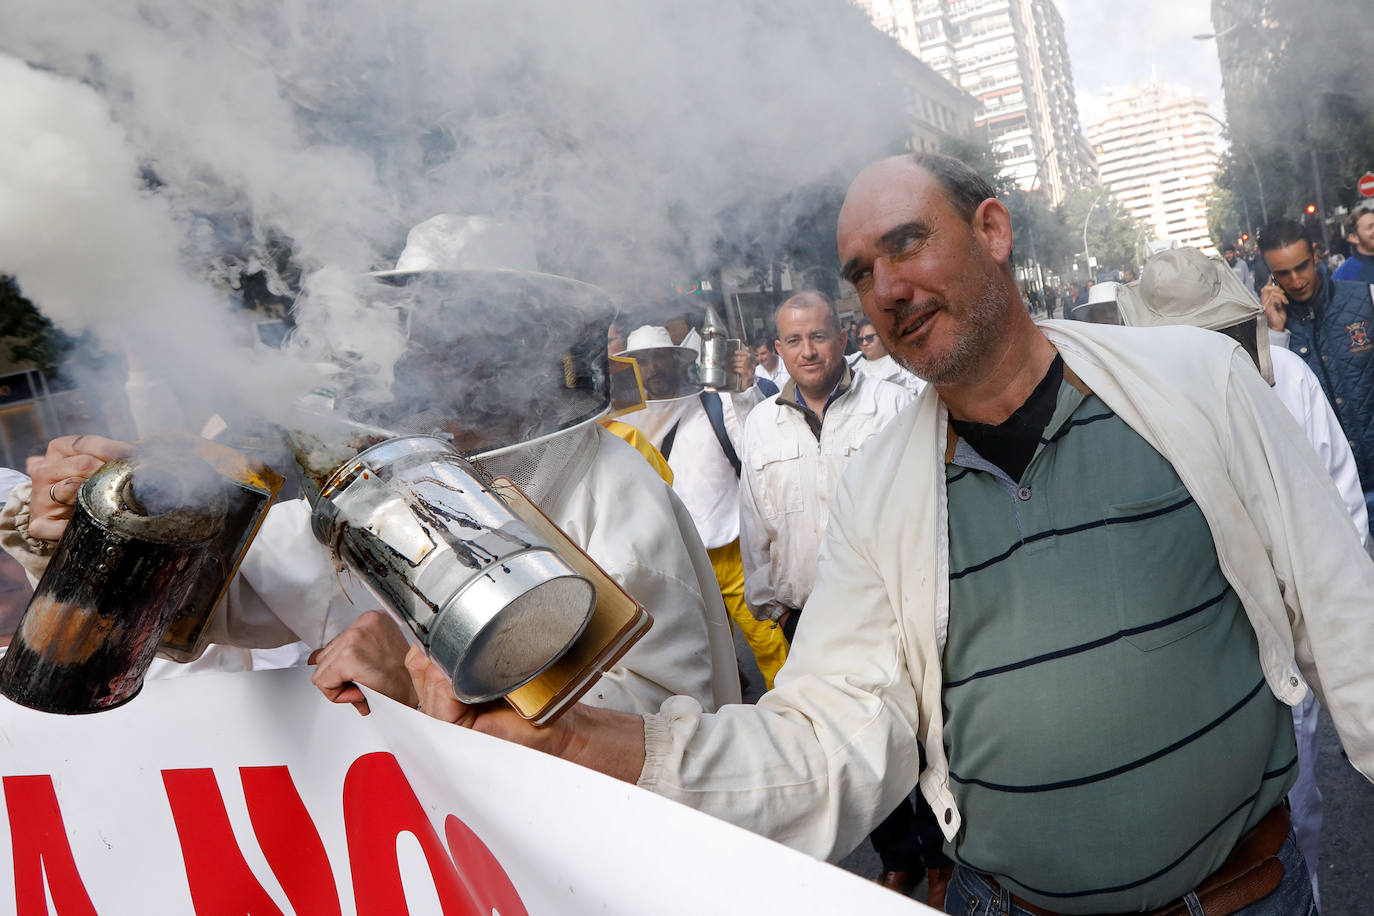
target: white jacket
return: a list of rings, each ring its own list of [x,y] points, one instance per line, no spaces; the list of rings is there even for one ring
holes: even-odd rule
[[[902,387],[854,373],[850,388],[826,409],[819,443],[799,411],[771,397],[754,409],[745,422],[743,468],[739,485],[739,516],[746,602],[759,620],[776,620],[789,608],[802,608],[812,591],[821,536],[829,516],[830,504],[844,468],[861,445],[891,421],[912,398]]]
[[[1298,423],[1334,482],[1346,506],[1362,543],[1368,548],[1369,531],[1367,508],[1352,450],[1341,426],[1315,375],[1302,359],[1285,348],[1271,344],[1270,349],[1275,382],[1273,390]]]
[[[929,760],[919,784],[949,839],[962,822],[950,790],[942,733],[940,660],[948,624],[948,542],[943,456],[948,425],[946,408],[930,388],[852,460],[836,497],[821,554],[817,583],[775,688],[754,707],[732,707],[704,717],[691,700],[673,699],[646,721],[646,760],[639,784],[818,856],[839,857],[850,851],[917,781],[919,739]],[[1138,329],[1050,320],[1042,328],[1081,380],[1172,463],[1212,529],[1221,569],[1243,603],[1258,638],[1261,665],[1270,689],[1284,704],[1300,703],[1311,684],[1328,710],[1353,764],[1367,776],[1374,774],[1374,631],[1370,612],[1374,567],[1351,532],[1344,504],[1301,432],[1238,347],[1218,335],[1184,327]]]
[[[875,360],[865,358],[858,361],[853,367],[855,372],[896,384],[904,388],[914,397],[919,395],[925,386],[925,382],[915,375],[901,367],[888,353]]]

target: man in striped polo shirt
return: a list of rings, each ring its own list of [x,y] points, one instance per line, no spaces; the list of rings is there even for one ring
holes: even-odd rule
[[[821,856],[843,857],[915,782],[936,813],[958,868],[945,901],[949,913],[1307,914],[1312,892],[1280,801],[1295,775],[1290,707],[1316,688],[1357,769],[1374,775],[1374,631],[1368,613],[1374,570],[1325,471],[1241,349],[1220,336],[1190,328],[1133,329],[1031,320],[1020,304],[1011,267],[1011,217],[987,183],[954,159],[920,153],[877,163],[854,180],[837,231],[843,268],[891,354],[937,389],[901,413],[850,462],[834,501],[813,590],[777,687],[753,707],[726,707],[713,715],[678,697],[642,720],[578,709],[540,735],[510,716],[458,707],[443,678],[411,659],[427,712],[563,755]],[[921,744],[929,765],[917,773]]]

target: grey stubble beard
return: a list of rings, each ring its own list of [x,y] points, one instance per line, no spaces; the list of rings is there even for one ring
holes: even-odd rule
[[[984,269],[978,291],[959,321],[955,344],[947,353],[938,355],[919,364],[896,349],[889,348],[889,352],[901,367],[936,387],[965,383],[977,372],[985,357],[994,352],[1005,330],[1006,299],[1001,283]],[[905,315],[899,314],[895,323],[899,327],[905,323]]]

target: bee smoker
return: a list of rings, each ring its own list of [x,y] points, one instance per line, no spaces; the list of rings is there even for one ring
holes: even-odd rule
[[[596,590],[514,514],[474,468],[447,441],[429,436],[404,436],[373,445],[339,467],[322,486],[314,506],[312,525],[316,537],[363,580],[419,640],[433,661],[452,679],[455,696],[469,704],[497,699],[530,682],[561,656],[582,632],[595,606]]]
[[[205,566],[211,543],[223,530],[230,501],[225,482],[208,462],[196,455],[155,450],[108,462],[82,484],[71,519],[39,583],[0,667],[0,692],[16,702],[42,711],[70,714],[94,712],[116,707],[135,696],[173,618],[182,611]]]
[[[707,305],[701,331],[702,349],[699,364],[700,381],[706,389],[714,391],[734,391],[742,389],[739,377],[733,368],[734,354],[743,347],[741,341],[730,338],[726,326],[712,306]]]

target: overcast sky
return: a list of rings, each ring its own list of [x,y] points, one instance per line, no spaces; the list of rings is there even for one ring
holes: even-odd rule
[[[1104,89],[1149,81],[1155,71],[1160,82],[1199,92],[1210,100],[1212,113],[1223,118],[1221,81],[1215,41],[1196,41],[1191,36],[1214,31],[1210,19],[1210,3],[1201,0],[1055,0],[1065,18],[1068,45],[1082,122],[1087,126],[1099,118],[1102,110],[1101,95]]]

